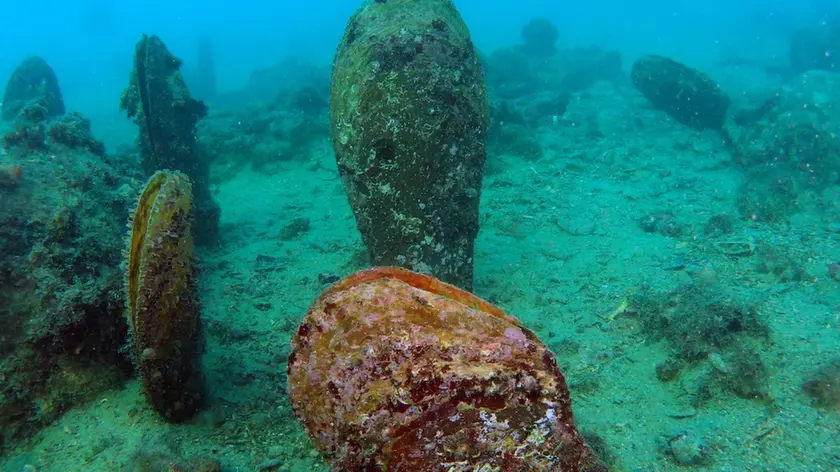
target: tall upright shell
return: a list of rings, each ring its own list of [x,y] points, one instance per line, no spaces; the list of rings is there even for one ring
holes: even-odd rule
[[[192,207],[192,187],[188,176],[176,171],[159,171],[151,177],[141,195],[131,221],[126,265],[127,315],[130,329],[132,349],[144,392],[154,409],[168,421],[179,422],[189,418],[200,408],[203,400],[203,383],[199,365],[200,335],[200,315],[193,262]]]
[[[198,141],[196,127],[199,120],[207,114],[207,108],[204,103],[192,97],[180,70],[182,63],[180,59],[173,55],[159,37],[143,35],[135,47],[134,64],[129,80],[129,84],[121,96],[120,107],[138,126],[138,142],[143,170],[149,175],[161,169],[179,170],[189,176],[194,185],[193,192],[198,242],[210,244],[217,240],[220,209],[210,193],[209,161],[202,154]]]
[[[574,424],[569,390],[550,350],[529,330],[496,306],[432,277],[397,268],[378,268],[353,274],[326,290],[312,305],[295,336],[288,366],[289,391],[292,407],[314,443],[335,471],[390,471],[421,472],[444,471],[510,471],[595,472],[604,470],[584,443]]]
[[[374,265],[397,265],[432,275],[470,291],[473,279],[473,246],[479,227],[479,200],[485,159],[489,112],[483,72],[466,26],[450,0],[390,0],[369,2],[350,18],[334,60],[331,87],[331,118],[334,147],[340,174],[360,231]]]

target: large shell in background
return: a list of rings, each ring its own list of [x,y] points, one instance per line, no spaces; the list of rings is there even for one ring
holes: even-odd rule
[[[396,268],[378,268],[350,275],[325,291],[312,305],[295,336],[288,367],[290,397],[294,411],[322,455],[338,471],[384,470],[395,471],[559,471],[602,470],[574,426],[569,390],[551,352],[531,331],[490,303],[432,277]]]
[[[389,0],[385,2],[368,2],[350,18],[334,60],[331,81],[331,125],[337,164],[358,227],[373,264],[399,266],[426,273],[468,290],[472,289],[474,241],[479,229],[479,205],[489,123],[489,110],[483,71],[467,28],[451,0]]]
[[[159,171],[151,177],[140,197],[130,225],[126,270],[127,309],[132,348],[143,389],[153,408],[168,421],[179,422],[191,417],[200,407],[203,401],[203,385],[198,358],[200,346],[200,315],[193,262],[192,207],[192,193],[190,179],[181,172]]]
[[[15,68],[6,85],[3,100],[0,104],[2,120],[11,121],[15,119],[20,111],[27,105],[37,101],[43,106],[47,118],[53,118],[64,114],[66,110],[59,84],[56,74],[49,64],[42,58],[35,56],[27,58]]]
[[[731,100],[722,88],[707,74],[666,57],[655,55],[646,55],[637,59],[631,70],[631,79],[634,85],[650,102],[654,107],[663,111],[680,123],[696,129],[710,129],[719,130],[723,127]]]

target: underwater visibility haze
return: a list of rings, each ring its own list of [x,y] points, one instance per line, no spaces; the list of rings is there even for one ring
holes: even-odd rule
[[[4,9],[0,40],[0,472],[182,472],[311,471],[471,472],[840,471],[840,61],[840,4],[826,0],[587,2],[473,0],[179,1],[72,0],[10,3]]]

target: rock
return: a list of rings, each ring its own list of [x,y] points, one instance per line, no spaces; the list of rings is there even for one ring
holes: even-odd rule
[[[619,254],[619,259],[626,262],[632,260],[636,255],[636,249],[634,248],[630,248],[623,251]]]
[[[556,53],[556,42],[559,37],[558,31],[552,22],[545,18],[535,18],[523,27],[521,34],[523,42],[522,48],[523,52],[541,57],[550,56]]]
[[[668,451],[677,463],[684,466],[701,465],[706,461],[705,454],[706,447],[696,438],[691,434],[683,432],[671,438],[668,442]]]
[[[8,151],[19,148],[25,153],[50,149],[56,152],[65,152],[69,150],[87,151],[101,157],[105,157],[106,153],[104,144],[93,136],[89,119],[76,112],[64,114],[54,117],[50,116],[47,103],[44,97],[25,103],[19,111],[13,122],[11,129],[3,134],[3,148]]]
[[[327,67],[317,66],[296,56],[288,56],[279,62],[268,67],[257,69],[250,74],[245,89],[239,92],[222,98],[231,105],[239,103],[263,103],[270,102],[281,95],[287,95],[298,89],[310,87],[329,92],[329,71]]]
[[[285,270],[285,265],[282,259],[278,257],[262,254],[258,254],[255,259],[255,270],[259,272],[273,272]]]
[[[320,283],[325,284],[331,284],[338,281],[340,278],[338,275],[330,273],[322,273],[318,274],[318,279]]]
[[[305,114],[313,116],[320,116],[322,112],[328,109],[329,105],[328,99],[319,90],[309,86],[300,89],[294,92],[291,97],[295,109]]]
[[[822,366],[814,372],[810,373],[802,385],[803,392],[811,398],[815,406],[832,410],[840,410],[840,358],[835,357]]]
[[[611,260],[612,262],[614,255],[610,252],[599,252],[595,254],[595,261],[599,264],[603,266],[607,265]]]
[[[679,122],[696,129],[722,129],[731,100],[720,86],[704,73],[662,56],[648,55],[638,59],[632,66],[631,77],[633,83],[651,103],[654,107],[663,111]]]
[[[53,143],[62,145],[74,149],[85,149],[96,155],[103,157],[105,156],[105,147],[102,142],[93,137],[91,130],[91,125],[90,120],[78,113],[74,112],[63,115],[48,125],[47,132],[48,136]]]
[[[662,210],[649,213],[641,217],[638,222],[641,229],[647,233],[658,233],[670,237],[677,237],[682,234],[682,226],[678,224],[675,214],[668,210]]]
[[[203,459],[196,461],[189,470],[189,472],[222,472],[221,464],[218,460],[210,459]]]
[[[734,221],[732,217],[728,215],[714,215],[708,219],[704,229],[705,235],[728,234],[732,233],[734,225]]]
[[[826,266],[828,275],[833,279],[840,282],[840,262],[830,262],[826,264]]]
[[[531,58],[518,47],[502,47],[491,52],[488,56],[484,57],[482,62],[485,70],[488,85],[493,89],[497,97],[504,100],[517,98],[545,88],[539,76],[530,63]],[[498,116],[498,120],[494,120],[494,126],[497,121],[508,123],[523,123],[518,111],[513,106],[506,106],[507,110]]]
[[[0,190],[11,190],[16,189],[23,173],[23,166],[15,164],[17,165],[8,165],[0,167]]]
[[[13,125],[7,132],[3,134],[2,140],[3,150],[10,152],[17,150],[22,154],[26,155],[32,153],[42,153],[48,150],[46,127],[47,116],[46,115],[46,108],[41,101],[33,101],[24,105]]]
[[[789,65],[791,73],[798,74],[813,70],[819,70],[835,72],[840,71],[840,65],[837,61],[836,54],[826,52],[829,51],[833,52],[840,49],[840,25],[837,18],[827,25],[816,28],[803,28],[796,31],[791,37],[789,47]]]
[[[293,240],[308,232],[311,228],[310,219],[303,217],[295,217],[285,225],[282,228],[279,233],[279,239],[283,241]]]
[[[684,362],[672,357],[670,357],[663,362],[656,365],[656,376],[662,383],[669,382],[675,379],[680,375],[681,371],[684,366]]]
[[[132,368],[123,349],[127,332],[120,265],[126,219],[131,203],[120,197],[119,189],[129,183],[135,171],[130,167],[114,167],[121,163],[108,162],[84,148],[73,149],[53,143],[42,135],[38,149],[12,147],[0,155],[0,269],[3,275],[0,293],[0,318],[4,322],[0,337],[0,432],[7,447],[15,447],[16,441],[27,437],[71,408],[100,395],[106,389],[117,388]],[[49,120],[47,108],[39,105],[42,120]]]
[[[840,127],[840,110],[834,98],[840,94],[840,73],[812,70],[797,77],[776,93],[778,97],[759,120],[740,126],[727,126],[735,152],[736,161],[750,173],[750,178],[756,188],[766,188],[788,202],[787,214],[796,211],[796,195],[809,188],[821,189],[840,183],[840,140],[833,135]]]

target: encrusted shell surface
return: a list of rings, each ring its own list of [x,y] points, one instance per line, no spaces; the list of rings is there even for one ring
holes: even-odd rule
[[[532,332],[494,305],[432,277],[388,266],[356,273],[330,287],[313,304],[295,336],[288,367],[292,407],[319,450],[336,470],[444,471],[449,470],[553,471],[602,470],[574,427],[569,390],[552,354]]]
[[[132,348],[143,389],[152,406],[168,421],[178,422],[188,418],[199,408],[203,398],[203,387],[198,363],[200,312],[198,304],[193,263],[192,208],[191,185],[189,178],[180,172],[160,171],[152,176],[140,196],[129,226],[130,230],[127,252],[126,277],[127,316],[130,328]]]

